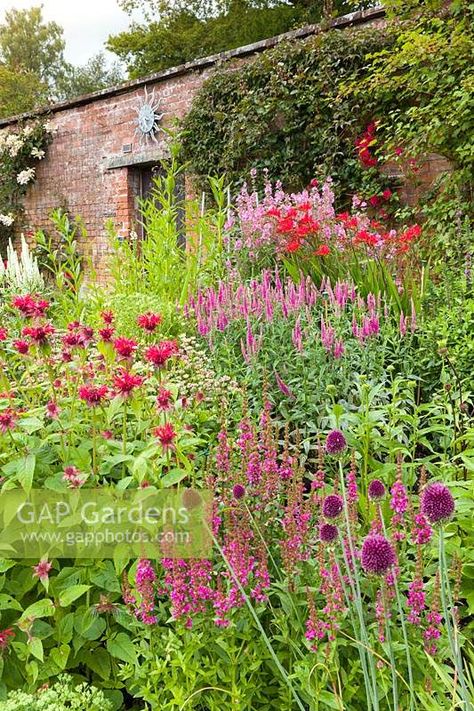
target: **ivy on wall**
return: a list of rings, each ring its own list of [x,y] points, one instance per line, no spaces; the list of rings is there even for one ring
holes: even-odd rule
[[[224,173],[237,185],[246,179],[250,168],[267,168],[272,180],[281,179],[286,186],[295,189],[307,185],[311,179],[332,175],[342,203],[349,201],[356,190],[369,195],[388,187],[386,178],[360,161],[355,143],[374,117],[376,106],[363,96],[342,96],[340,86],[344,83],[361,80],[367,75],[370,65],[368,56],[391,46],[394,41],[394,29],[379,26],[353,30],[324,32],[300,42],[283,43],[259,56],[239,69],[226,68],[214,74],[203,86],[184,121],[182,137],[184,156],[189,162],[192,172],[199,176]]]
[[[23,210],[23,199],[29,186],[36,180],[36,164],[45,157],[46,149],[53,137],[47,124],[38,120],[12,131],[6,130],[0,133],[0,251],[4,251],[5,246],[14,233]]]

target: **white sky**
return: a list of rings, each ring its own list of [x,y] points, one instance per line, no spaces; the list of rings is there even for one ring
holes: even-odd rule
[[[66,44],[65,55],[67,60],[75,64],[84,64],[91,56],[104,49],[103,45],[110,34],[115,34],[127,28],[130,22],[129,16],[119,8],[117,0],[0,0],[0,24],[3,20],[5,11],[12,8],[24,9],[43,4],[43,17],[49,21],[53,20],[63,27]],[[107,53],[109,60],[117,59],[114,54]]]

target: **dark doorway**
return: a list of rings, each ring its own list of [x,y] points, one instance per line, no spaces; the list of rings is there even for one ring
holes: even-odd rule
[[[138,181],[139,198],[142,200],[154,200],[155,179],[164,175],[164,170],[161,164],[156,165],[145,165],[138,168]],[[185,187],[184,174],[180,173],[176,178],[175,194],[176,208],[176,224],[178,236],[178,244],[184,247],[186,243],[185,232],[185,210],[184,206],[185,194]],[[146,234],[146,224],[141,220],[141,233],[142,239]]]

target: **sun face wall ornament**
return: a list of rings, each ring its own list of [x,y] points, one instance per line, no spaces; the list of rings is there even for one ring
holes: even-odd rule
[[[155,97],[155,89],[150,94],[145,86],[144,95],[140,97],[138,107],[134,108],[137,114],[135,134],[138,136],[141,145],[147,145],[149,141],[158,142],[156,136],[160,129],[159,122],[164,114],[158,112],[160,105],[160,99]]]

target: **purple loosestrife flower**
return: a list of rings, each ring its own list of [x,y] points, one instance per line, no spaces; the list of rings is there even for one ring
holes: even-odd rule
[[[327,435],[325,447],[328,454],[332,455],[336,455],[341,453],[347,448],[347,443],[343,433],[338,429],[333,430]]]
[[[375,479],[370,482],[368,489],[368,494],[369,498],[373,501],[377,501],[383,499],[385,495],[386,491],[385,487],[382,481],[378,480],[379,479]]]
[[[323,514],[326,518],[331,519],[337,518],[341,514],[343,510],[344,505],[343,498],[339,495],[334,494],[330,494],[324,499],[322,509]]]
[[[322,542],[327,543],[331,543],[335,541],[338,537],[338,529],[335,525],[327,523],[322,523],[319,529],[319,537]]]
[[[421,496],[421,512],[428,520],[431,524],[444,523],[450,520],[454,512],[455,506],[454,500],[452,495],[448,488],[441,482],[435,482],[426,487]]]
[[[386,574],[391,567],[396,563],[396,555],[392,545],[383,535],[377,534],[370,534],[365,539],[363,543],[361,557],[361,564],[364,571],[369,574],[382,575]]]
[[[137,567],[135,581],[136,589],[140,596],[140,606],[136,613],[137,617],[145,624],[155,624],[157,617],[153,614],[154,610],[155,588],[156,575],[149,560],[144,559],[140,559]]]
[[[295,397],[293,393],[286,383],[283,380],[277,372],[275,371],[274,373],[276,382],[279,389],[285,396],[294,399]]]

